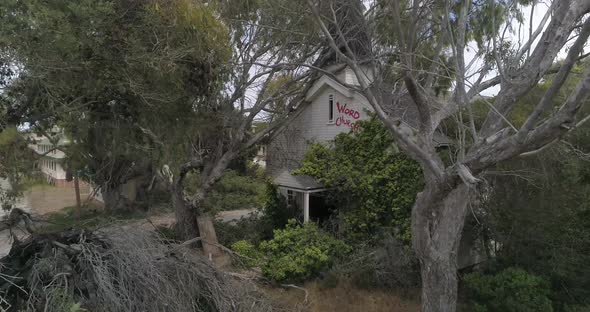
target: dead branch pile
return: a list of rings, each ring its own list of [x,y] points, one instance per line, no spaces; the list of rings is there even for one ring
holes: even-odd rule
[[[253,288],[217,270],[204,258],[169,244],[152,232],[135,228],[117,228],[95,232],[79,230],[50,234],[35,235],[13,247],[9,255],[1,260],[0,297],[5,300],[0,310],[17,311],[85,311],[81,308],[94,311],[269,311],[273,308]]]

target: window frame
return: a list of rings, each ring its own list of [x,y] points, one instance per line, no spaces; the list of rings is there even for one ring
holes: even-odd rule
[[[328,97],[328,124],[333,124],[335,121],[334,99],[334,95],[333,94],[329,94]]]
[[[287,190],[287,204],[290,205],[294,205],[295,203],[295,194],[293,190]]]

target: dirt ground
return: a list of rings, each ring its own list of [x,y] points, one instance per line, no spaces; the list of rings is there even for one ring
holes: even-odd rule
[[[360,289],[352,285],[348,282],[342,281],[335,287],[329,288],[321,287],[320,282],[312,282],[305,284],[303,288],[299,289],[291,287],[281,288],[266,288],[265,290],[276,302],[280,302],[285,308],[294,309],[295,311],[308,312],[386,312],[419,312],[420,308],[419,301],[416,294],[404,294],[391,290]],[[307,291],[307,303],[305,300],[306,295],[305,291]]]
[[[38,215],[44,215],[48,213],[60,211],[65,207],[71,206],[75,206],[76,204],[75,192],[73,188],[60,188],[49,185],[36,185],[24,194],[24,202],[29,206],[32,213]],[[81,199],[83,202],[87,200],[90,193],[90,187],[81,187],[80,191],[81,195]]]

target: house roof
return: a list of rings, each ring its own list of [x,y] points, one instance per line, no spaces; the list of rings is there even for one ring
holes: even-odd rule
[[[325,188],[312,177],[307,175],[293,175],[288,168],[284,168],[273,175],[274,181],[276,185],[289,188],[299,190],[307,191]]]
[[[354,94],[354,91],[346,87],[332,78],[324,75],[316,81],[315,81],[312,87],[308,91],[306,95],[306,101],[313,101],[321,92],[324,88],[328,86],[334,89],[343,95],[349,98],[352,98]]]

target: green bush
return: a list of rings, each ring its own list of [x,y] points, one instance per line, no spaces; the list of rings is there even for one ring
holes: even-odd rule
[[[250,242],[246,240],[241,240],[236,242],[231,245],[231,249],[239,255],[235,260],[235,264],[246,268],[250,268],[255,267],[260,265],[262,258],[261,252],[257,249],[255,245]]]
[[[264,203],[264,193],[265,195],[264,181],[256,177],[241,174],[237,171],[229,170],[214,187],[212,192],[208,197],[207,206],[215,210],[224,211],[246,209],[260,209]]]
[[[245,240],[252,242],[253,244],[257,244],[263,240],[272,238],[272,230],[261,217],[258,213],[253,213],[245,217],[243,217],[239,220],[235,222],[226,222],[219,220],[215,220],[214,224],[219,242],[225,246],[232,246],[236,241]]]
[[[331,190],[328,193],[329,201],[339,208],[343,223],[340,229],[350,242],[355,242],[371,240],[384,228],[395,234],[397,239],[409,244],[411,240],[410,219],[411,211],[416,195],[423,187],[421,170],[418,164],[397,150],[393,137],[383,123],[375,118],[357,123],[361,130],[337,135],[332,146],[313,143],[306,153],[300,169],[296,170],[293,174],[305,174],[313,177],[323,185]]]
[[[268,228],[272,229],[269,236],[272,237],[272,230],[284,228],[290,219],[294,219],[296,216],[296,211],[288,208],[286,199],[278,190],[277,186],[270,181],[267,181],[266,186],[264,205],[262,219],[268,224]]]
[[[509,268],[493,275],[487,275],[479,273],[473,273],[466,276],[464,280],[470,298],[474,306],[474,310],[480,312],[553,312],[552,303],[549,297],[551,291],[549,283],[541,277],[532,274],[518,268]]]
[[[296,218],[297,209],[288,209],[285,197],[278,192],[277,186],[267,180],[263,197],[262,211],[253,213],[246,217],[231,223],[219,221],[215,221],[215,227],[221,244],[228,246],[240,240],[246,240],[250,241],[256,245],[263,240],[267,240],[272,238],[274,229],[283,229],[290,219]]]
[[[588,305],[574,305],[570,306],[565,306],[564,308],[564,312],[586,312],[590,311],[590,306]]]
[[[260,250],[265,254],[266,258],[265,262],[262,267],[262,271],[265,276],[270,279],[279,282],[300,282],[316,276],[321,272],[330,268],[336,258],[350,252],[351,248],[343,242],[336,239],[328,234],[323,232],[313,223],[307,223],[302,226],[298,225],[294,219],[290,219],[285,229],[274,231],[274,239],[260,243]]]

